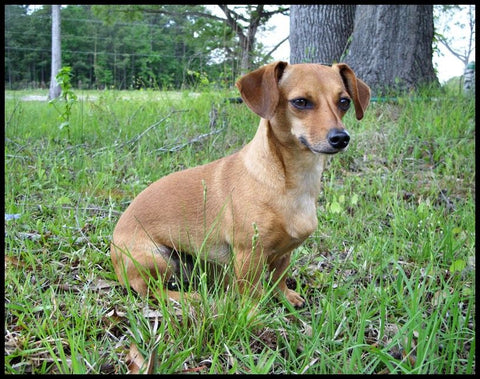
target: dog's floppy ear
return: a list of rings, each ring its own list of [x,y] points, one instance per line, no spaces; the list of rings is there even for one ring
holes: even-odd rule
[[[278,83],[288,63],[279,61],[264,66],[242,77],[235,83],[240,92],[242,98],[251,110],[263,118],[268,119],[272,118],[279,101],[279,94]]]
[[[346,63],[342,63],[332,65],[332,68],[336,69],[341,76],[347,90],[353,100],[355,108],[356,118],[359,120],[361,120],[368,105],[370,100],[370,89],[368,85],[358,78],[355,75],[353,71]]]

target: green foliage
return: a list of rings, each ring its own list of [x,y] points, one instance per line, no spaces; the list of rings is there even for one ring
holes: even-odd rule
[[[15,89],[30,86],[37,88],[39,87],[48,88],[45,83],[49,80],[50,71],[51,53],[51,22],[50,7],[44,7],[35,12],[35,16],[28,13],[28,7],[24,5],[5,5],[5,76],[6,88]],[[35,67],[35,73],[33,76],[30,69]]]
[[[65,128],[68,133],[68,138],[70,138],[70,120],[72,113],[72,108],[75,103],[77,103],[78,99],[72,88],[71,81],[71,67],[65,66],[59,70],[56,76],[56,80],[58,84],[61,88],[61,94],[59,98],[54,99],[50,100],[49,104],[54,106],[58,113],[59,113],[59,117],[62,122],[59,126],[60,131]]]
[[[113,226],[130,201],[151,182],[174,171],[211,161],[238,150],[254,136],[259,119],[242,104],[226,104],[224,99],[236,95],[213,88],[200,93],[155,91],[77,91],[78,101],[70,113],[70,137],[67,141],[56,129],[57,112],[45,103],[25,100],[26,92],[6,91],[5,108],[5,229],[5,373],[126,373],[129,350],[134,344],[153,373],[196,373],[341,374],[415,373],[422,374],[474,374],[476,366],[475,245],[475,99],[448,92],[427,90],[390,101],[372,103],[360,123],[350,111],[344,120],[352,138],[348,151],[330,158],[318,203],[319,228],[293,255],[289,283],[308,301],[303,309],[295,310],[268,294],[253,312],[252,304],[220,286],[209,284],[199,275],[200,304],[155,304],[118,285],[108,252]]]
[[[64,5],[61,11],[62,61],[64,65],[72,67],[72,83],[75,87],[87,89],[138,89],[145,88],[168,89],[194,88],[205,84],[205,80],[220,87],[230,84],[238,77],[237,66],[239,45],[234,32],[221,20],[210,15],[203,5],[153,5]],[[5,5],[5,78],[7,89],[29,88],[47,88],[50,74],[51,24],[50,6],[44,6],[31,11],[24,5]],[[198,77],[188,73],[200,73]]]
[[[466,68],[475,50],[475,5],[434,5],[435,31],[435,44],[441,43],[448,48],[449,52],[463,63]]]

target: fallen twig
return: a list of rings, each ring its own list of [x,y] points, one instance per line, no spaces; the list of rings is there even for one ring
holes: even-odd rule
[[[224,130],[225,126],[225,120],[221,127],[211,131],[197,136],[191,139],[186,142],[175,145],[172,147],[163,147],[156,149],[156,151],[165,152],[175,152],[180,150],[194,143],[200,142],[207,138],[211,136],[219,133]],[[209,126],[211,130],[217,125],[218,115],[218,109],[213,105],[209,114],[210,118]]]
[[[133,138],[123,143],[118,145],[117,147],[121,147],[127,145],[134,144],[142,137],[151,130],[156,127],[162,123],[167,119],[168,119],[172,112],[170,112],[167,116],[151,125],[146,129],[142,132]]]
[[[220,133],[224,128],[224,127],[217,129],[210,132],[199,135],[183,143],[175,145],[174,146],[169,148],[167,147],[163,147],[156,149],[156,151],[165,152],[175,152],[180,150],[186,147],[191,144],[199,142],[213,135]]]
[[[106,150],[110,149],[114,149],[122,147],[129,145],[133,145],[148,132],[164,122],[166,120],[174,113],[179,112],[183,112],[181,111],[170,111],[167,115],[160,120],[154,123],[148,127],[143,131],[131,139],[122,143],[116,143],[110,146],[107,146],[99,149],[92,155],[95,155]]]

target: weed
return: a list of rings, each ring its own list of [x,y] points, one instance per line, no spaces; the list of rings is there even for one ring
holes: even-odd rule
[[[70,119],[72,112],[72,108],[75,103],[77,103],[78,99],[72,88],[71,81],[71,67],[65,66],[60,69],[55,78],[57,82],[61,88],[61,94],[59,98],[54,99],[50,100],[49,104],[53,105],[59,114],[59,117],[62,122],[59,126],[60,131],[65,128],[68,134],[68,139],[70,139]],[[59,107],[60,97],[64,102],[61,110]]]

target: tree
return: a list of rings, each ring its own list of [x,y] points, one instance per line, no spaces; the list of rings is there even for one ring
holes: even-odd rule
[[[218,5],[224,14],[225,18],[213,14],[203,6],[199,5],[120,5],[110,6],[93,6],[94,14],[110,23],[119,19],[134,20],[147,19],[149,15],[161,15],[168,16],[168,21],[182,28],[179,38],[182,43],[187,44],[194,40],[202,42],[202,53],[224,50],[223,59],[233,68],[234,76],[237,76],[237,65],[239,65],[240,74],[248,71],[257,64],[256,59],[260,56],[259,49],[256,39],[258,31],[262,30],[270,18],[279,13],[286,14],[290,8],[282,6],[251,5],[241,6]],[[196,55],[188,54],[183,62],[186,67],[191,57]],[[228,30],[221,31],[218,27],[219,23],[226,26]],[[188,34],[197,36],[190,39],[185,38]],[[233,41],[236,35],[239,41]],[[189,69],[183,72],[193,71]],[[190,22],[190,27],[186,26]]]
[[[69,5],[62,7],[61,12],[62,61],[64,66],[71,66],[72,84],[84,88],[89,88],[94,81],[95,59],[95,48],[98,44],[97,39],[102,24],[96,20],[91,13],[91,5]],[[106,28],[103,28],[104,33]]]
[[[83,88],[110,88],[127,89],[144,87],[157,88],[179,88],[214,82],[220,85],[230,85],[241,72],[242,58],[245,70],[263,63],[268,55],[256,40],[260,31],[266,28],[266,22],[277,12],[287,12],[289,8],[277,6],[229,6],[223,9],[230,15],[230,23],[219,6],[150,4],[146,5],[65,5],[61,7],[61,66],[71,66],[72,83]],[[5,88],[47,88],[50,77],[56,78],[52,71],[52,6],[5,5]],[[235,30],[229,25],[237,25]]]
[[[5,16],[4,20],[5,30],[5,73],[6,87],[13,89],[15,84],[20,78],[25,68],[22,63],[24,61],[19,53],[19,52],[22,47],[24,34],[21,29],[24,27],[27,17],[27,6],[17,5],[5,5]]]
[[[204,6],[194,5],[148,5],[102,6],[94,6],[96,14],[105,19],[111,19],[116,15],[122,13],[126,16],[131,18],[138,17],[141,13],[148,14],[163,14],[175,18],[179,18],[184,20],[188,18],[197,20],[202,19],[208,19],[222,22],[226,24],[238,39],[234,46],[230,42],[231,35],[223,46],[226,50],[226,56],[237,55],[237,59],[240,63],[240,73],[245,73],[250,70],[255,63],[255,58],[259,55],[256,50],[257,46],[256,38],[257,32],[263,28],[270,18],[277,14],[288,14],[289,7],[279,6],[270,7],[265,5],[230,6],[222,4],[218,6],[224,14],[225,18],[213,14],[206,10]],[[218,36],[212,36],[214,41],[218,41]],[[223,36],[225,39],[226,35],[224,32]],[[235,45],[239,48],[235,50]],[[239,53],[235,53],[238,49]]]
[[[466,69],[471,56],[475,49],[475,5],[468,5],[464,6],[456,5],[434,5],[434,11],[435,17],[438,22],[439,26],[436,31],[436,39],[443,45],[457,58],[461,61]],[[454,13],[459,12],[464,13],[466,17],[463,19],[467,22],[457,21],[452,25],[451,21]],[[465,36],[458,36],[458,30],[466,30]],[[462,45],[460,48],[456,43],[459,39]]]
[[[255,52],[256,36],[257,32],[262,25],[265,25],[272,16],[279,13],[284,14],[288,13],[288,8],[282,6],[269,10],[263,5],[247,5],[246,8],[234,7],[230,8],[226,5],[219,5],[226,17],[226,22],[235,33],[239,39],[239,44],[241,49],[240,66],[240,73],[244,74],[252,68],[254,62]]]
[[[356,10],[354,30],[350,47],[345,60],[359,76],[369,84],[375,92],[382,93],[391,89],[404,90],[417,88],[424,84],[437,82],[432,60],[433,52],[432,46],[434,29],[433,18],[433,5],[358,5]]]
[[[51,7],[45,7],[39,8],[33,13],[27,5],[5,5],[5,21],[4,25],[5,35],[5,82],[6,88],[15,89],[28,87],[35,88],[46,88],[46,84],[49,80],[51,72]]]
[[[290,63],[315,62],[329,65],[335,62],[339,62],[346,51],[347,43],[353,31],[355,11],[355,5],[292,5],[290,9],[290,40],[291,54]]]
[[[51,73],[51,78],[50,85],[49,94],[48,98],[51,100],[59,97],[61,93],[61,89],[59,85],[56,80],[56,74],[60,71],[61,67],[61,50],[60,9],[60,5],[52,5],[52,50]]]
[[[432,63],[433,19],[433,5],[357,5],[355,11],[354,26],[350,44],[346,53],[342,60],[350,65],[357,75],[367,82],[371,87],[374,93],[382,93],[392,89],[402,90],[416,88],[421,85],[427,83],[437,82]],[[326,37],[312,41],[308,47],[323,50]],[[326,21],[322,19],[311,27],[321,29]],[[334,23],[338,26],[342,24],[341,20]],[[291,56],[291,61],[296,61],[296,56]],[[346,43],[341,45],[342,50],[346,48]],[[331,33],[339,34],[335,28]],[[345,28],[349,28],[347,19]],[[290,32],[297,33],[296,29]],[[295,11],[291,16],[295,17]],[[312,29],[311,34],[315,33]],[[326,7],[335,7],[331,5]]]
[[[215,52],[226,45],[230,45],[230,41],[234,36],[232,32],[225,33],[224,19],[211,15],[202,5],[118,5],[112,6],[96,5],[92,7],[93,13],[104,22],[106,28],[116,27],[118,32],[109,34],[115,41],[116,51],[109,54],[118,58],[112,68],[117,67],[122,72],[134,71],[123,76],[126,79],[134,76],[138,82],[145,83],[155,82],[164,87],[172,86],[176,88],[186,85],[195,85],[196,78],[207,77],[222,78],[222,64],[218,63],[211,59]],[[124,35],[125,30],[129,31]]]

